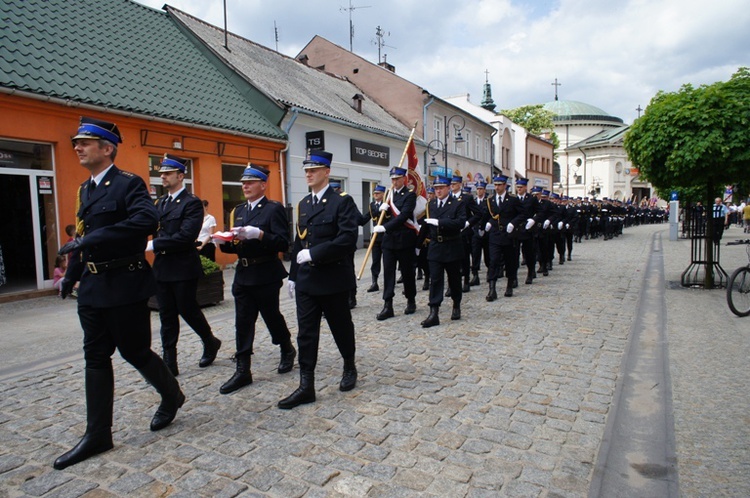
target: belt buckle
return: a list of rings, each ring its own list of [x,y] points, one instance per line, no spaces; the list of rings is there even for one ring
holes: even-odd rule
[[[249,266],[247,258],[241,258],[240,261],[242,265],[242,266],[247,267]]]
[[[91,274],[97,274],[98,272],[96,265],[94,262],[87,262],[86,265],[88,269]]]

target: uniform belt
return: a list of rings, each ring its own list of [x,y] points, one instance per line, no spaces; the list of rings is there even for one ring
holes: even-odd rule
[[[442,243],[440,242],[444,242],[456,240],[460,239],[460,235],[449,236],[445,236],[439,235],[436,238],[437,242]]]
[[[142,255],[137,255],[103,262],[86,262],[86,266],[91,274],[96,274],[117,268],[128,267],[128,271],[134,271],[137,269],[143,269],[145,260]]]
[[[270,262],[277,258],[277,256],[264,256],[266,257],[250,258],[240,258],[239,263],[244,267]]]

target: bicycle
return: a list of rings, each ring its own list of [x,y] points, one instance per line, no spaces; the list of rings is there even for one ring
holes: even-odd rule
[[[728,281],[726,295],[727,303],[731,311],[736,315],[742,317],[750,315],[750,244],[746,249],[748,256],[748,264],[735,270],[730,277]]]

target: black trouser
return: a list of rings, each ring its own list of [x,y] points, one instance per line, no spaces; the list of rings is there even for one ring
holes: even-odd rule
[[[565,238],[567,249],[568,256],[572,255],[573,243],[573,234],[572,230],[569,230],[565,232]]]
[[[371,255],[372,259],[371,266],[371,274],[373,283],[376,283],[381,272],[381,263],[383,256],[382,246],[381,242],[376,242],[372,247]]]
[[[148,361],[150,356],[154,354],[151,349],[151,330],[150,311],[147,305],[147,300],[121,306],[106,308],[96,308],[85,305],[78,305],[78,311],[79,319],[84,333],[83,342],[83,349],[86,368],[112,371],[111,357],[116,348],[124,360],[137,369],[142,368]]]
[[[465,279],[469,278],[471,269],[472,241],[473,232],[470,228],[466,228],[461,234],[461,239],[464,249],[464,255],[461,261],[461,274]]]
[[[157,297],[159,304],[159,312],[161,323],[161,336],[163,349],[167,350],[176,348],[180,331],[179,320],[180,315],[196,333],[205,344],[213,337],[211,329],[197,302],[196,294],[198,279],[173,282],[165,282],[157,281]]]
[[[430,261],[429,260],[430,273],[429,306],[440,306],[443,300],[445,273],[448,278],[448,285],[451,291],[451,299],[455,305],[460,305],[462,298],[461,271],[462,260],[457,260],[449,262]]]
[[[215,256],[216,246],[210,242],[205,244],[199,252],[199,254],[209,259],[210,260],[215,262]]]
[[[354,327],[349,306],[349,290],[334,294],[322,295],[313,295],[296,290],[296,304],[298,327],[298,335],[297,340],[299,352],[299,363],[301,371],[313,372],[317,363],[320,334],[321,319],[324,314],[340,354],[344,359],[353,358],[355,354],[355,344]]]
[[[536,252],[536,245],[533,235],[526,239],[518,240],[517,245],[517,257],[521,255],[529,272],[533,272],[537,257]]]
[[[540,232],[537,238],[538,248],[538,261],[541,269],[551,266],[550,263],[554,254],[554,246],[552,240],[552,236],[547,229],[547,231]]]
[[[490,255],[490,265],[487,278],[488,282],[495,282],[499,277],[501,270],[504,266],[505,274],[510,284],[517,278],[518,262],[518,257],[514,245],[510,243],[506,245],[502,245],[490,243],[489,249]]]
[[[427,245],[420,247],[420,252],[416,259],[416,267],[422,269],[424,276],[424,278],[429,280],[430,276],[430,273],[428,257],[428,246]]]
[[[476,233],[473,233],[471,241],[471,256],[472,260],[471,269],[472,273],[478,273],[481,268],[482,258],[484,261],[485,267],[489,267],[489,240],[486,234],[481,237]]]
[[[404,293],[407,300],[414,299],[416,295],[416,284],[414,264],[415,258],[415,247],[404,249],[393,249],[383,248],[383,264],[384,286],[383,300],[391,300],[395,297],[396,273],[396,268],[397,262],[403,277]]]
[[[555,232],[555,244],[559,258],[564,260],[565,255],[566,233],[562,231]]]
[[[261,285],[249,286],[233,283],[232,291],[235,301],[235,327],[237,356],[253,354],[253,347],[256,323],[259,312],[262,317],[271,336],[273,344],[287,347],[291,342],[291,335],[284,318],[279,309],[279,290],[282,285],[282,281]]]

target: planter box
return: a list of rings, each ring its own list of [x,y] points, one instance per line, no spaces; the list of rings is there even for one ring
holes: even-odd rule
[[[199,279],[196,294],[198,305],[202,307],[219,304],[224,300],[224,283],[222,270],[206,275]],[[153,310],[159,310],[157,297],[154,295],[149,299],[148,304],[149,308]]]

